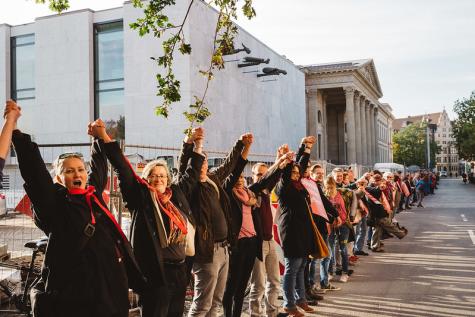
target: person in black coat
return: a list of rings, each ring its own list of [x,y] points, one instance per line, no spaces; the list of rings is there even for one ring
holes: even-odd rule
[[[231,201],[231,216],[233,227],[234,238],[237,242],[231,253],[227,283],[223,299],[224,312],[226,317],[237,317],[241,316],[243,302],[246,288],[253,269],[256,258],[262,262],[262,245],[263,241],[262,222],[257,195],[264,191],[270,192],[281,175],[283,169],[288,162],[287,157],[283,155],[259,181],[248,187],[245,186],[245,181],[242,173],[247,162],[247,158],[249,147],[246,152],[243,151],[242,156],[237,163],[235,168],[231,174],[224,187]]]
[[[122,195],[127,207],[133,216],[130,230],[131,240],[137,260],[148,281],[148,289],[141,295],[142,317],[178,317],[183,315],[185,297],[187,284],[185,259],[186,253],[186,237],[191,219],[191,211],[188,199],[197,183],[204,157],[201,153],[203,138],[203,129],[194,129],[192,134],[187,138],[186,142],[195,142],[195,150],[191,157],[191,163],[184,173],[172,183],[171,174],[165,161],[157,160],[150,162],[144,167],[141,178],[136,175],[130,164],[123,155],[117,143],[111,140],[108,136],[101,120],[96,120],[95,124],[98,128],[95,135],[105,141],[105,151],[111,163],[118,173]]]
[[[316,240],[315,233],[313,229],[311,211],[309,210],[310,202],[310,198],[308,192],[302,184],[300,180],[308,164],[311,149],[315,141],[315,137],[306,137],[301,141],[305,148],[298,163],[288,164],[284,170],[283,175],[276,187],[275,191],[279,199],[279,204],[281,211],[278,221],[279,230],[284,254],[285,270],[283,278],[284,300],[284,309],[292,316],[302,316],[296,307],[299,306],[308,312],[315,311],[307,303],[305,292],[304,271],[307,261],[308,256],[316,251]]]
[[[103,149],[104,145],[101,140],[94,140],[91,152],[91,169],[88,175],[85,163],[80,153],[66,153],[59,156],[55,163],[55,179],[52,179],[43,161],[36,143],[32,142],[30,136],[15,129],[13,133],[13,141],[16,151],[21,174],[25,182],[24,187],[33,205],[35,223],[49,238],[42,271],[42,278],[32,292],[32,308],[34,317],[78,316],[105,317],[127,317],[129,308],[128,291],[129,287],[140,293],[145,288],[145,281],[135,260],[130,244],[113,216],[106,207],[102,194],[107,182],[107,162]]]

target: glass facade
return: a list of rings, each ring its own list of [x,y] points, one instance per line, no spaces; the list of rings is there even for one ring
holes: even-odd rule
[[[23,35],[11,38],[11,83],[11,95],[12,99],[16,100],[24,107],[35,103],[35,51],[35,34],[29,34],[27,35]]]
[[[123,30],[123,21],[114,22],[101,24],[96,24],[94,28],[94,52],[95,74],[95,118],[100,117],[106,124],[108,132],[113,138],[125,139],[124,94],[124,53]]]

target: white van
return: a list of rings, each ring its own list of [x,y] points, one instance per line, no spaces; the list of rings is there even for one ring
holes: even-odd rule
[[[374,170],[378,170],[381,172],[390,172],[392,173],[400,171],[400,172],[404,173],[406,168],[405,167],[405,166],[400,164],[394,163],[376,163],[374,166]]]

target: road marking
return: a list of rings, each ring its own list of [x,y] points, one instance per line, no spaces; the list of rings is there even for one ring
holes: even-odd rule
[[[465,223],[466,222],[468,221],[464,214],[461,214],[462,219]]]
[[[471,239],[473,244],[475,245],[475,234],[473,230],[468,230],[468,233]]]

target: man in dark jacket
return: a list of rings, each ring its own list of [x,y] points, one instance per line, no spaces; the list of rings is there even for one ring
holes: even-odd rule
[[[223,187],[224,183],[234,169],[243,151],[250,147],[252,140],[252,134],[243,134],[221,165],[208,171],[207,159],[205,160],[201,171],[200,181],[192,195],[191,202],[192,211],[196,226],[195,241],[195,254],[193,266],[193,271],[195,278],[193,303],[188,316],[216,316],[218,309],[221,305],[228,273],[229,261],[229,246],[235,243],[234,235],[232,227],[230,199]],[[182,163],[187,162],[186,158]]]

